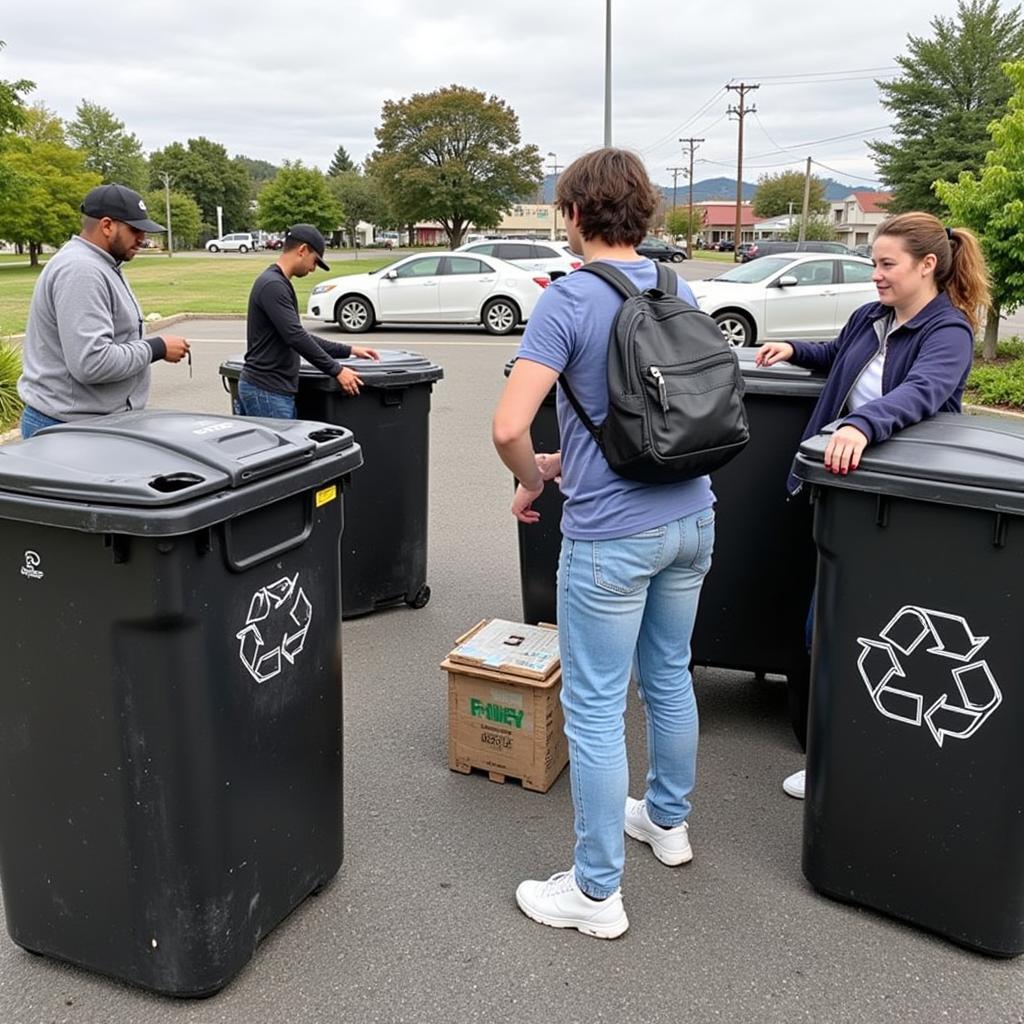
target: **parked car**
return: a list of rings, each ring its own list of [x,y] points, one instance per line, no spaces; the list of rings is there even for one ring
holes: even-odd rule
[[[732,239],[722,239],[712,245],[712,250],[722,252],[733,252],[735,248],[734,243]]]
[[[635,246],[636,252],[640,255],[656,261],[662,261],[681,262],[687,258],[686,249],[653,237],[647,237],[642,242]]]
[[[255,236],[250,233],[231,233],[207,242],[205,248],[209,251],[214,253],[222,251],[233,251],[243,253],[256,250],[258,246]]]
[[[820,340],[834,338],[855,308],[878,298],[872,279],[875,268],[871,261],[851,255],[847,256],[825,253],[796,253],[764,257],[739,265],[711,280],[690,283],[701,308],[712,316],[732,346],[749,346],[771,340]]]
[[[872,258],[872,246],[869,244],[860,244],[855,246],[853,250],[854,254],[866,258]]]
[[[750,243],[743,243],[740,248],[740,261],[745,262],[768,255],[774,255],[797,252],[825,252],[846,255],[854,254],[845,244],[833,241],[809,240],[803,242],[784,240],[763,240]]]
[[[490,334],[504,335],[528,320],[543,289],[551,283],[548,274],[523,269],[499,259],[479,253],[449,252],[411,255],[377,271],[328,279],[315,286],[308,301],[307,316],[327,322],[335,321],[345,333],[366,332],[379,323],[481,323]]]
[[[269,250],[280,250],[283,246],[283,239],[276,235],[267,235],[263,241],[263,247]]]
[[[569,273],[582,265],[582,258],[571,253],[566,243],[557,241],[551,242],[535,240],[483,240],[464,244],[454,251],[486,255],[509,262],[523,269],[546,272],[552,280]]]

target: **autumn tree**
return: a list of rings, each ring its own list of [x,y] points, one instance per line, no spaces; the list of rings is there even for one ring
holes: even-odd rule
[[[955,223],[969,228],[978,235],[986,258],[991,280],[993,302],[987,313],[982,357],[988,360],[996,358],[999,321],[1002,312],[1010,313],[1024,304],[1024,60],[1005,65],[1005,73],[1013,89],[1005,116],[989,125],[991,148],[986,156],[984,168],[978,173],[962,172],[956,182],[938,181],[935,187],[938,197],[948,208]]]
[[[503,100],[473,89],[452,85],[427,94],[419,93],[400,101],[385,101],[376,135],[378,144],[366,168],[379,182],[398,222],[409,223],[421,219],[441,222],[452,247],[458,247],[468,224],[481,227],[497,225],[503,212],[534,190],[543,175],[542,159],[536,145],[522,145],[517,115]]]
[[[765,174],[760,177],[753,200],[753,213],[759,217],[774,217],[792,213],[800,214],[802,210],[805,185],[805,174],[798,171],[784,171],[776,174]],[[828,203],[825,197],[825,184],[819,177],[812,176],[810,180],[809,212],[813,214],[823,213],[828,209]]]
[[[1003,113],[1012,90],[1001,64],[1024,58],[1024,27],[1019,6],[1001,11],[999,0],[959,0],[955,18],[934,17],[931,22],[933,38],[908,36],[908,53],[895,58],[902,74],[890,81],[878,81],[882,104],[894,117],[894,139],[889,142],[870,142],[880,177],[894,193],[888,208],[893,213],[924,209],[941,217],[945,211],[932,183],[941,180],[955,181],[961,172],[979,172],[989,147],[988,124]]]

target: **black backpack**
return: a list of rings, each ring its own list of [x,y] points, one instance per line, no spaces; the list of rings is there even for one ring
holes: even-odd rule
[[[678,275],[659,263],[657,287],[640,292],[623,272],[602,261],[583,265],[577,272],[594,273],[621,293],[625,300],[613,324],[609,340],[607,375],[609,399],[607,418],[597,428],[576,399],[563,373],[560,384],[584,426],[591,433],[613,471],[624,478],[649,483],[671,483],[693,479],[720,468],[742,450],[750,438],[743,400],[744,384],[737,357],[710,316],[677,296]]]

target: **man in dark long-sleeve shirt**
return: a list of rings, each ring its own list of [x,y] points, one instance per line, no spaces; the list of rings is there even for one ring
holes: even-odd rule
[[[247,318],[247,350],[239,383],[236,412],[243,415],[283,418],[296,418],[295,397],[298,390],[301,357],[328,376],[336,377],[342,390],[349,394],[358,394],[361,379],[351,368],[343,367],[339,361],[353,355],[362,358],[379,359],[377,352],[371,348],[328,341],[310,334],[302,327],[291,277],[304,277],[318,267],[329,270],[323,259],[325,241],[318,229],[308,224],[298,224],[288,229],[280,258],[257,278],[250,293]]]

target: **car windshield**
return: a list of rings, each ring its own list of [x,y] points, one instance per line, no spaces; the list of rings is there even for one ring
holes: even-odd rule
[[[784,268],[792,262],[791,258],[777,257],[762,257],[750,262],[742,264],[711,280],[734,283],[754,283],[761,282],[773,274]]]

